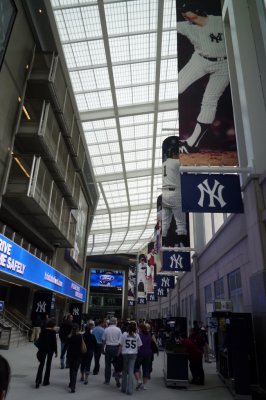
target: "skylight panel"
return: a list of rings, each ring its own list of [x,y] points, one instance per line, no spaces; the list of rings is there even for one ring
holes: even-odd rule
[[[82,71],[79,71],[79,74],[82,86],[83,91],[94,90],[97,88],[96,84],[94,72],[93,70],[86,70]]]
[[[156,25],[156,8],[157,10],[156,3],[147,0],[137,0],[132,2],[128,2],[128,8],[129,30],[130,32],[146,30],[155,29]]]
[[[84,67],[92,65],[91,58],[87,42],[81,42],[77,43],[72,43],[70,46],[74,55],[75,63],[75,67]],[[66,46],[63,47],[66,48]]]
[[[82,16],[84,27],[86,37],[89,38],[97,36],[102,36],[102,32],[99,13],[97,4],[96,6],[83,7],[82,10]]]
[[[163,27],[164,29],[169,28],[174,28],[176,24],[176,2],[173,0],[165,0],[164,3],[164,12]]]
[[[131,240],[138,239],[142,232],[142,230],[133,230],[128,232],[125,240],[128,241],[126,240]]]
[[[142,241],[144,239],[150,239],[150,238],[152,239],[154,231],[155,230],[151,228],[147,228],[143,233],[141,236]],[[142,244],[143,246],[143,243]]]
[[[78,65],[76,65],[75,55],[71,45],[63,45],[63,49],[67,65],[68,68],[74,68]]]
[[[178,120],[178,110],[170,110],[172,111],[159,112],[158,115],[158,121],[170,120],[174,119],[172,120]]]
[[[105,167],[103,166],[100,167],[94,166],[94,172],[96,176],[105,174]],[[98,206],[97,207],[98,209]]]
[[[129,126],[133,125],[134,121],[134,117],[132,116],[129,116],[125,117],[120,117],[119,122],[120,120],[120,125],[121,127],[125,126]]]
[[[81,95],[76,95],[75,97],[77,104],[78,110],[80,111],[84,111],[88,109],[87,101],[86,100],[86,96],[83,94],[79,94]]]
[[[88,46],[91,58],[92,65],[102,64],[106,64],[106,60],[105,51],[103,40],[94,40],[96,41],[92,41],[88,42]]]
[[[177,32],[175,31],[167,31],[162,33],[162,48],[161,53],[162,51],[162,57],[167,56],[177,56]]]
[[[83,86],[80,77],[79,72],[70,72],[70,76],[72,85],[74,92],[81,91],[83,90]]]
[[[151,34],[136,35],[132,36],[129,37],[130,45],[130,57],[131,61],[136,60],[144,60],[148,58],[152,58],[156,57],[156,49],[155,34],[151,33]]]
[[[126,35],[125,37],[111,38],[109,40],[110,50],[111,54],[111,58],[113,63],[126,61],[130,59],[130,54],[129,39]]]
[[[177,99],[178,97],[178,87],[177,82],[172,82],[168,83],[160,84],[159,94],[159,98],[160,100],[164,100]]]
[[[125,2],[119,2],[115,3],[105,4],[105,12],[108,35],[124,33],[122,32],[128,32],[127,15],[127,2],[123,1]]]
[[[94,75],[96,83],[98,89],[105,89],[110,88],[110,82],[109,78],[108,69],[104,67],[105,68],[98,68],[93,70]]]
[[[118,136],[117,131],[116,129],[107,129],[106,131],[107,141],[110,142],[116,141],[118,140]]]
[[[91,231],[92,229],[92,233],[93,232],[97,230],[105,229],[110,228],[109,215],[95,215],[93,221]]]
[[[91,93],[86,93],[85,96],[87,104],[87,109],[90,110],[96,109],[100,109],[101,106],[100,103],[99,97],[97,92],[89,92]]]
[[[124,86],[129,85],[132,83],[131,80],[131,72],[130,65],[129,64],[125,65],[113,66],[113,70],[115,86]]]
[[[118,153],[116,154],[112,154],[112,159],[114,164],[121,164],[121,156],[120,151],[118,155]],[[119,147],[118,145],[117,143],[117,147]]]
[[[133,104],[138,104],[142,103],[149,102],[149,95],[148,86],[138,86],[132,88],[133,100],[132,99]]]
[[[132,89],[130,88],[126,88],[122,89],[117,89],[116,94],[117,98],[117,102],[118,106],[128,105],[132,104]]]
[[[113,232],[111,238],[111,242],[114,242],[123,240],[125,236],[125,231],[121,231],[123,232]]]
[[[100,246],[102,247],[98,246],[100,247],[94,247],[90,254],[93,255],[100,255],[105,253],[106,247],[107,246]]]
[[[109,245],[106,250],[106,254],[107,253],[111,254],[116,252],[118,250],[120,245]]]
[[[135,84],[146,83],[150,83],[155,81],[155,62],[151,61],[153,62],[133,63],[132,63],[130,67],[132,75],[132,83]]]
[[[123,148],[124,152],[126,152],[135,151],[136,149],[136,141],[130,140],[126,140],[128,141],[123,141]]]
[[[112,213],[111,220],[112,218],[112,227],[115,228],[123,227],[127,227],[128,223],[128,212],[123,212],[125,213]],[[112,239],[113,241],[113,236]]]
[[[132,127],[127,127],[123,128],[122,126],[121,131],[121,135],[124,142],[124,140],[133,139],[135,136],[135,131],[134,126],[130,126]],[[123,144],[124,146],[124,143]]]
[[[129,251],[131,247],[131,244],[122,244],[119,249],[119,252],[123,252],[121,253]]]
[[[96,146],[90,146],[89,151],[91,157],[94,156],[99,156],[101,153],[100,148],[97,144]]]
[[[100,102],[102,108],[112,107],[113,105],[113,103],[111,91],[100,91],[98,92],[99,96]]]
[[[66,28],[68,32],[69,40],[74,40],[81,39],[85,37],[85,33],[84,26],[82,22],[82,18],[80,9],[78,8],[68,8],[70,9],[65,9],[62,11],[64,20],[66,24]]]
[[[110,118],[103,120],[104,124],[105,127],[108,128],[116,128],[116,120],[113,118]]]
[[[161,81],[170,80],[177,80],[178,73],[177,66],[177,58],[173,59],[161,60],[161,70],[160,79]]]
[[[60,10],[56,11],[55,12],[55,18],[56,22],[60,37],[62,41],[67,40],[69,40],[68,32],[63,15],[62,11]]]
[[[100,244],[105,243],[107,243],[108,242],[110,238],[110,234],[98,234],[97,236],[96,234],[94,241],[96,245],[100,243]]]

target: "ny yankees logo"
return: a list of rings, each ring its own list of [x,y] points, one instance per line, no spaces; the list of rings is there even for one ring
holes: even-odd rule
[[[143,298],[139,298],[139,304],[145,304],[145,299]]]
[[[202,207],[203,207],[204,197],[204,193],[208,194],[209,196],[209,207],[215,207],[214,200],[215,199],[219,202],[221,207],[224,207],[226,204],[222,196],[222,192],[224,188],[225,187],[221,184],[215,179],[215,182],[213,188],[211,189],[208,182],[208,179],[205,179],[202,183],[198,185],[199,191],[200,189],[201,195],[199,202],[198,200],[198,205]],[[217,190],[217,194],[215,196],[215,194],[216,189]]]
[[[155,295],[151,293],[150,295],[149,293],[149,301],[155,301]]]
[[[212,34],[209,35],[212,42],[216,41],[216,43],[220,43],[218,42],[222,41],[222,33],[218,33],[216,37],[216,35],[212,33]]]
[[[46,311],[46,307],[47,303],[45,301],[41,302],[43,301],[39,301],[37,304],[36,312],[38,312],[45,313]]]
[[[176,256],[174,253],[170,258],[171,262],[170,267],[171,269],[175,268],[173,269],[183,269],[183,267],[182,263],[183,259],[180,255],[179,253],[177,257]]]
[[[166,287],[169,288],[170,286],[170,281],[168,277],[163,277],[161,281],[161,285],[162,287]]]
[[[72,313],[73,315],[77,315],[78,317],[79,313],[79,308],[73,308]]]
[[[164,289],[162,288],[158,288],[157,291],[158,296],[163,296],[164,294]]]

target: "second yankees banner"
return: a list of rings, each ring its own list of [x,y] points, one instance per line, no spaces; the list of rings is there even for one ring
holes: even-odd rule
[[[182,165],[206,165],[227,166],[238,165],[237,149],[230,87],[226,48],[221,13],[221,0],[176,0],[177,20],[178,77],[178,83],[180,159]]]
[[[243,204],[242,200],[239,176],[232,174],[190,174],[184,173],[181,177],[182,203],[182,208],[184,211],[197,212],[226,213],[243,213]]]

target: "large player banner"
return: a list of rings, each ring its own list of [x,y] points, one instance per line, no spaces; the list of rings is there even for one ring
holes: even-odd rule
[[[137,268],[137,303],[140,304],[146,304],[147,284],[147,259],[145,254],[140,254],[139,257]]]
[[[204,212],[219,213],[243,213],[243,206],[239,176],[232,174],[188,174],[184,173],[181,178],[182,198],[182,209],[185,211],[206,213]]]
[[[198,1],[186,0],[176,0],[177,16],[178,81],[179,95],[179,122],[180,160],[182,165],[238,165],[237,151],[232,104],[229,80],[227,57],[221,12],[221,0],[202,0]]]
[[[162,210],[161,214],[162,222],[162,247],[178,247],[180,248],[189,247],[189,228],[188,215],[182,211],[180,175],[179,144],[179,140],[177,136],[169,136],[162,142]]]
[[[135,305],[136,291],[136,266],[134,265],[129,265],[128,274],[128,306],[133,306]]]

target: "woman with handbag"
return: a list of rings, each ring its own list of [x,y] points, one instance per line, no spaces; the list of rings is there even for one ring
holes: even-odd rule
[[[79,324],[74,323],[72,327],[71,335],[67,340],[66,347],[67,345],[67,358],[69,366],[69,372],[70,380],[69,384],[70,392],[73,393],[75,392],[77,376],[79,368],[81,363],[82,357],[82,353],[86,350],[84,344],[83,338],[79,331]]]

